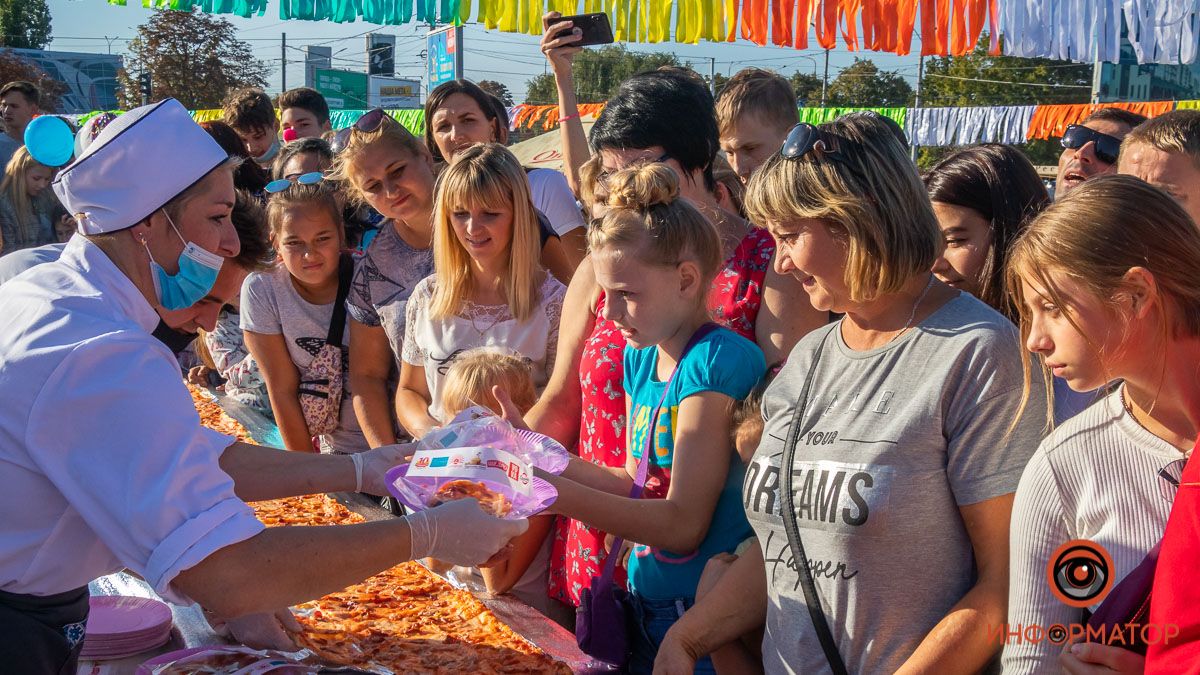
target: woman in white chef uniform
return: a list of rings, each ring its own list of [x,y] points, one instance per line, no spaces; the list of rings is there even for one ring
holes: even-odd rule
[[[526,528],[525,521],[503,521],[485,514],[469,499],[401,519],[339,527],[263,528],[245,502],[314,492],[354,490],[383,494],[383,472],[401,459],[400,445],[351,456],[312,455],[247,445],[202,427],[171,352],[150,334],[161,318],[201,300],[211,289],[223,259],[238,253],[238,239],[228,217],[234,201],[231,160],[176,100],[169,100],[130,111],[110,124],[89,148],[55,180],[54,190],[79,223],[80,236],[73,237],[58,261],[40,265],[6,284],[0,292],[0,618],[0,671],[26,673],[74,673],[88,614],[87,584],[96,577],[127,567],[142,576],[159,594],[176,603],[198,602],[223,618],[267,612],[338,590],[402,561],[429,556],[463,565],[483,564]]]

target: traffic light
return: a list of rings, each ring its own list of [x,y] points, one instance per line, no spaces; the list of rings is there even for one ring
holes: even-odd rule
[[[142,99],[142,104],[145,105],[150,103],[153,91],[152,90],[152,81],[151,74],[147,72],[142,72],[139,76],[139,89]]]

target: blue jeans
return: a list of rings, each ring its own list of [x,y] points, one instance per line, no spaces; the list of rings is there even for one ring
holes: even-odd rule
[[[630,592],[627,602],[627,621],[631,654],[625,671],[633,675],[651,675],[656,654],[668,630],[695,601],[688,599],[678,599],[664,600],[646,598]],[[697,663],[694,672],[703,675],[716,675],[710,658],[706,657]]]

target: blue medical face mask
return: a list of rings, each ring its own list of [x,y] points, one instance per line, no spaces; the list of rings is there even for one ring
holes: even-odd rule
[[[281,148],[281,143],[278,137],[276,137],[272,144],[262,156],[251,158],[257,163],[261,165],[269,163],[275,158]]]
[[[223,257],[205,250],[191,242],[187,242],[164,209],[163,212],[172,228],[185,246],[178,260],[179,271],[175,276],[170,275],[155,261],[146,244],[142,242],[149,256],[155,290],[160,302],[165,309],[174,311],[189,307],[208,295],[214,285],[224,261]]]

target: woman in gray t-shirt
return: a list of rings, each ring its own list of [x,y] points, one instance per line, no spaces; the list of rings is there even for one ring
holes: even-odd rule
[[[388,219],[357,265],[347,302],[350,343],[350,382],[353,393],[353,408],[369,446],[376,447],[397,443],[398,428],[392,403],[402,350],[407,302],[418,282],[433,273],[432,231],[434,175],[432,158],[422,142],[392,118],[370,112],[349,130],[346,145],[337,158],[335,176],[344,181],[349,191]]]
[[[766,223],[779,245],[779,267],[800,280],[815,308],[844,314],[844,318],[803,338],[763,397],[763,438],[748,468],[742,499],[758,541],[675,628],[658,659],[674,673],[685,653],[705,653],[764,620],[763,662],[766,673],[834,673],[829,660],[840,660],[851,673],[943,668],[950,662],[965,672],[982,670],[1000,651],[987,629],[1004,622],[1008,575],[1007,539],[1012,497],[1023,467],[1041,437],[1046,413],[1036,402],[1018,417],[1023,385],[1018,336],[1012,324],[985,304],[938,281],[929,271],[940,250],[941,235],[927,197],[905,147],[887,122],[875,115],[852,114],[818,127],[797,125],[782,148],[752,177],[747,204],[756,221]],[[828,653],[813,620],[823,616],[832,640]],[[791,544],[789,520],[795,523],[806,564]],[[805,594],[802,565],[812,571],[814,600]],[[780,468],[790,440],[796,444],[787,474]],[[790,511],[783,508],[789,479],[792,494]]]

